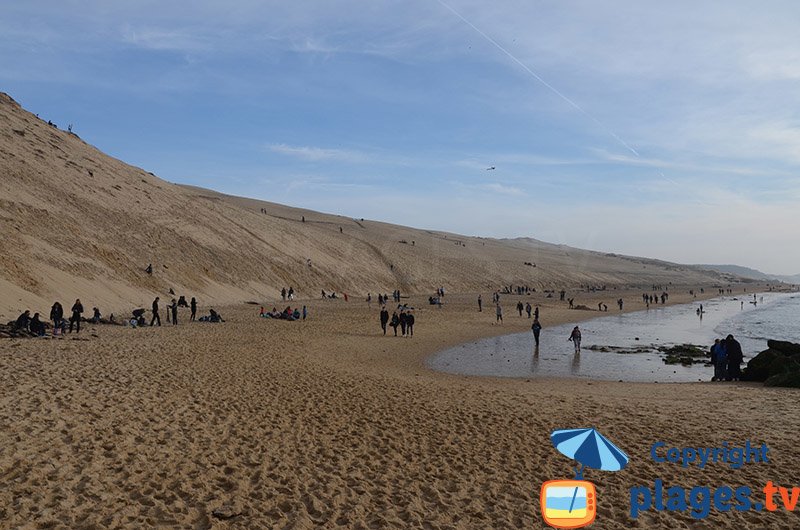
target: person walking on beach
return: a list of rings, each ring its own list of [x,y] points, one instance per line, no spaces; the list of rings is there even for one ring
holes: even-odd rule
[[[287,292],[285,286],[283,289],[282,287],[281,293],[282,301],[285,301],[286,299]]]
[[[498,322],[502,323],[503,321],[502,308],[498,301],[496,305],[496,322]]]
[[[401,335],[404,336],[406,335],[407,319],[407,314],[403,311],[402,310],[399,316],[399,322],[401,329]]]
[[[525,310],[527,314],[527,318],[531,319],[531,315],[532,307],[529,302],[527,304],[526,302]]]
[[[581,337],[581,332],[577,324],[573,329],[570,336],[569,336],[568,340],[573,342],[575,353],[580,353]]]
[[[711,381],[724,381],[727,377],[727,362],[728,362],[725,343],[719,339],[715,339],[715,343],[711,348],[711,361],[714,368],[714,374]]]
[[[480,294],[479,293],[477,301],[479,310],[479,312],[482,312],[482,298]]]
[[[397,328],[400,322],[399,318],[396,312],[393,312],[393,314],[391,318],[390,325],[393,329],[395,338],[397,335]]]
[[[542,328],[542,327],[538,319],[539,318],[534,318],[532,325],[532,332],[535,340],[535,344],[538,348],[539,342],[540,332]]]
[[[153,314],[150,325],[152,327],[156,321],[159,327],[161,326],[161,320],[159,314],[159,307],[158,303],[160,299],[159,297],[156,297],[152,304],[152,314]]]
[[[307,317],[308,312],[307,311],[307,306],[305,305],[303,305],[302,310],[302,320],[305,320]]]
[[[178,324],[177,317],[177,310],[178,308],[177,301],[173,298],[169,307],[171,311],[171,322],[174,326]]]
[[[85,311],[79,299],[76,299],[75,304],[71,307],[72,315],[70,321],[70,326],[69,328],[70,334],[73,330],[73,324],[75,324],[77,328],[76,332],[79,333],[80,332],[80,328],[81,314]]]
[[[384,305],[381,310],[380,315],[380,322],[384,337],[386,334],[387,329],[386,331],[387,324],[389,320],[389,315],[388,310],[387,310]]]
[[[734,339],[733,335],[729,334],[725,340],[725,348],[727,355],[727,372],[726,381],[739,381],[741,376],[741,371],[740,366],[743,360],[743,354],[740,343]]]
[[[413,314],[410,312],[408,312],[406,318],[407,335],[409,338],[413,337],[413,327],[415,322],[415,318]]]
[[[190,304],[191,314],[190,319],[191,321],[195,321],[197,308],[197,302],[195,297],[192,297]]]
[[[538,320],[539,316],[539,309],[538,304],[534,309],[534,319]]]
[[[522,313],[524,309],[524,306],[522,302],[518,300],[517,309],[520,317],[522,317]]]

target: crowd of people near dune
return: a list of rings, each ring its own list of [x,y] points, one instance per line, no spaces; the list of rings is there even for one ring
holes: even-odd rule
[[[177,296],[171,288],[168,294],[173,296],[168,304],[163,304],[159,296],[155,297],[149,309],[139,308],[132,310],[130,317],[120,319],[112,313],[105,319],[97,306],[92,307],[90,318],[83,316],[86,312],[80,299],[76,299],[67,312],[58,300],[52,306],[46,320],[40,312],[23,311],[12,325],[16,329],[37,337],[53,336],[58,337],[71,333],[80,334],[82,323],[127,325],[132,328],[162,327],[162,309],[166,315],[165,323],[175,327],[185,318],[190,322],[225,322],[220,313],[211,307],[206,315],[198,316],[198,302],[195,297]],[[376,299],[379,312],[380,334],[412,339],[417,321],[416,308],[402,301],[401,290],[395,289],[389,294],[378,293]],[[525,286],[507,285],[493,291],[490,296],[495,309],[493,323],[499,325],[503,324],[504,314],[503,301],[506,296],[517,296],[513,306],[519,318],[530,319],[534,344],[538,349],[543,328],[539,305],[523,299],[536,293],[536,289]],[[726,339],[718,339],[710,350],[710,364],[714,370],[712,381],[738,381],[741,375],[740,368],[743,358],[741,345],[729,334]],[[277,305],[268,310],[261,304],[259,318],[289,321],[305,321],[309,316],[309,307],[305,304],[296,306],[286,305],[281,311]],[[651,304],[665,305],[670,299],[666,286],[653,285],[653,291],[658,294],[643,293],[640,300],[648,310]],[[565,289],[541,292],[546,299],[557,293],[560,301],[569,304],[569,308],[587,307],[575,304],[575,297],[568,297]],[[446,292],[444,287],[439,287],[428,299],[429,303],[441,309]],[[573,343],[575,354],[581,353],[581,331],[576,325],[567,339]],[[298,294],[292,286],[279,290],[280,301],[294,301]],[[328,300],[341,298],[345,302],[349,301],[348,295],[322,290],[322,298]],[[480,292],[477,296],[477,312],[483,312],[483,298]],[[367,293],[365,300],[371,311],[373,301],[372,293]],[[608,312],[608,305],[599,301],[597,311]],[[616,304],[621,312],[624,306],[623,298],[617,298]],[[595,288],[590,286],[587,290],[591,292],[605,291],[607,287]],[[189,315],[181,316],[180,308],[186,309]]]
[[[51,307],[46,320],[39,311],[32,314],[29,309],[24,310],[13,323],[12,327],[16,331],[23,332],[36,337],[45,337],[49,334],[53,337],[62,337],[70,333],[81,334],[81,324],[90,324],[123,325],[135,328],[161,326],[161,298],[157,296],[151,304],[149,325],[146,315],[147,310],[143,308],[136,308],[131,311],[130,317],[120,318],[113,313],[109,314],[108,318],[104,318],[98,306],[92,307],[91,318],[84,317],[86,311],[80,299],[76,299],[67,314],[59,301],[55,301]],[[198,304],[196,298],[192,296],[191,301],[187,301],[185,296],[171,299],[170,303],[164,306],[166,313],[166,322],[177,327],[179,320],[179,308],[187,308],[190,312],[188,321],[211,322],[224,322],[222,316],[214,308],[209,308],[207,315],[197,316]]]

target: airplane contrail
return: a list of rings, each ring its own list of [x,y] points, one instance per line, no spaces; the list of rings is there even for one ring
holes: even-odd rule
[[[437,0],[441,5],[447,9],[485,39],[502,52],[536,80],[571,106],[589,118],[603,129],[614,138],[617,142],[635,155],[635,156],[641,158],[638,152],[603,123],[553,86],[545,80],[490,36],[485,33],[477,27],[447,3],[442,0]]]

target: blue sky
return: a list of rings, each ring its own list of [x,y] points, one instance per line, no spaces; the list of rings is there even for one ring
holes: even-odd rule
[[[31,111],[64,127],[71,122],[76,133],[105,152],[173,181],[334,213],[481,236],[506,237],[526,236],[580,247],[692,263],[735,263],[786,275],[800,272],[800,37],[800,5],[795,2],[472,1],[452,0],[281,2],[254,1],[63,1],[6,2],[0,22],[0,87]]]

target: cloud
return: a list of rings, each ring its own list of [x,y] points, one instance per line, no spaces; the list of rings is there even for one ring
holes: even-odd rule
[[[166,51],[195,52],[209,50],[213,48],[212,38],[199,32],[184,28],[160,28],[148,27],[136,28],[128,27],[123,29],[121,36],[123,42],[137,47],[149,50]]]
[[[295,146],[280,143],[266,145],[267,150],[271,152],[286,156],[314,162],[320,161],[331,160],[354,163],[366,162],[371,158],[363,152],[341,149],[336,149],[307,146]]]
[[[513,186],[509,186],[495,182],[481,185],[480,188],[492,193],[506,195],[518,196],[525,195],[525,193],[522,189]]]

